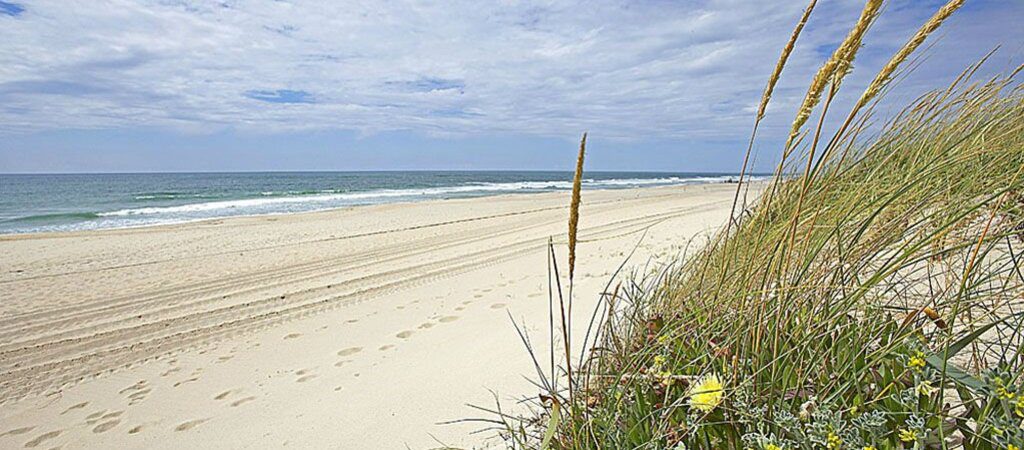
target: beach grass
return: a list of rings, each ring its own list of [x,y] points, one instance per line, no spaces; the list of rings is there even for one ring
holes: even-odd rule
[[[832,134],[824,131],[827,115],[874,19],[881,11],[881,2],[869,0],[847,37],[815,75],[791,128],[776,174],[751,206],[736,201],[731,221],[701,249],[657,273],[610,284],[592,317],[579,362],[570,359],[566,321],[550,333],[565,340],[566,362],[545,372],[536,364],[544,394],[534,402],[536,416],[523,419],[502,416],[507,443],[514,448],[591,449],[898,449],[911,448],[1024,449],[1024,355],[1021,348],[1024,306],[1024,90],[1015,79],[1020,69],[982,80],[975,74],[984,61],[966,69],[951,85],[923,95],[883,122],[875,124],[875,106],[891,89],[912,54],[963,2],[949,1],[882,68]],[[811,2],[783,53],[762,98],[750,146],[775,83],[815,3]],[[574,240],[578,217],[570,222],[570,240]],[[554,280],[558,279],[557,261],[551,251]],[[551,305],[571,305],[571,278],[566,301]],[[553,295],[563,300],[562,288],[554,286]]]

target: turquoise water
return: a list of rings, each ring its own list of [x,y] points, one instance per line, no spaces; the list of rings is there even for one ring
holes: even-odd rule
[[[0,174],[0,233],[13,233],[80,230],[142,226],[231,216],[301,212],[350,206],[433,199],[475,197],[500,194],[541,192],[570,189],[572,176],[570,172],[462,171],[411,171],[407,172],[315,172],[105,174]],[[583,185],[585,189],[607,189],[715,182],[736,178],[732,173],[588,172]]]

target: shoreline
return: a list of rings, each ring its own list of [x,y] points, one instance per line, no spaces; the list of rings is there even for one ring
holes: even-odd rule
[[[493,433],[471,434],[481,426],[469,422],[438,427],[439,422],[482,416],[465,404],[494,407],[493,389],[504,408],[515,412],[517,399],[535,394],[533,365],[509,320],[512,316],[535,339],[539,355],[547,352],[546,244],[555,235],[557,253],[563,258],[569,191],[392,204],[125,229],[22,235],[0,240],[7,269],[0,278],[7,297],[0,310],[0,447],[17,447],[44,438],[40,446],[138,448],[226,448],[279,446],[359,448],[372,441],[383,447],[431,448],[439,441],[465,448],[486,448],[495,443]],[[576,287],[578,311],[590,311],[611,274],[634,247],[638,251],[627,266],[641,268],[647,261],[669,260],[687,248],[687,241],[711,233],[725,223],[736,184],[719,184],[583,191]]]
[[[522,193],[508,192],[468,197],[428,198],[417,200],[341,206],[305,211],[245,214],[192,219],[172,222],[97,228],[91,229],[18,232],[0,232],[0,242],[9,240],[71,237],[99,233],[167,228],[171,229],[183,226],[209,224],[214,221],[216,225],[228,221],[242,221],[246,219],[257,219],[269,217],[281,217],[328,213],[366,208],[407,205],[428,202],[448,202],[481,199],[526,196],[536,196],[566,194],[565,189],[542,192],[528,192]],[[725,185],[736,186],[735,182],[717,182],[682,183],[678,184],[621,188],[590,188],[583,192],[602,191],[647,190],[669,189],[696,186],[714,186]],[[752,186],[765,182],[763,180],[743,181]]]

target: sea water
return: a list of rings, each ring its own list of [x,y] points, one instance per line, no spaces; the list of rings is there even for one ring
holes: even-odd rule
[[[571,189],[572,172],[498,171],[396,171],[389,172],[149,173],[91,174],[0,174],[0,233],[67,231],[144,226],[234,216],[291,213],[361,205],[565,190]],[[719,182],[735,179],[735,174],[715,173],[588,172],[582,184],[584,189],[611,189]]]

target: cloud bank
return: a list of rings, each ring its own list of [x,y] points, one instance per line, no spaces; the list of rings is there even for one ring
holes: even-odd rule
[[[229,130],[247,133],[301,132],[305,130],[346,130],[368,135],[392,130],[434,136],[472,136],[493,135],[558,136],[587,129],[615,139],[734,139],[748,131],[763,84],[804,5],[805,1],[657,1],[587,2],[539,1],[271,1],[109,0],[85,2],[19,0],[0,2],[0,134],[18,134],[70,129],[131,129],[144,127],[196,134]],[[933,88],[999,43],[1007,60],[1019,56],[1024,39],[1016,30],[1024,18],[1022,2],[976,2],[952,20],[933,53],[942,58],[928,61],[908,84]],[[765,133],[782,134],[809,77],[858,16],[862,1],[821,1],[780,85]],[[932,1],[893,1],[869,37],[848,89],[855,90],[940,4]]]

